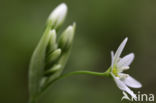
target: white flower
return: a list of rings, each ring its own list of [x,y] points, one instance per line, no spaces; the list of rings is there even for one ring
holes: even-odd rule
[[[140,88],[142,87],[141,83],[136,80],[129,75],[127,74],[121,73],[125,70],[129,69],[129,66],[132,62],[134,58],[134,54],[132,53],[131,53],[127,55],[122,58],[120,58],[120,56],[125,46],[128,39],[129,38],[125,38],[123,42],[120,45],[115,54],[112,51],[111,54],[112,59],[111,68],[111,74],[119,89],[121,89],[121,90],[126,92],[132,96],[132,98],[135,98],[136,100],[136,95],[134,93],[129,87],[134,88]]]
[[[56,28],[60,26],[63,22],[66,16],[67,12],[67,5],[64,3],[61,4],[55,8],[52,12],[49,17],[49,21],[50,19],[51,21],[55,27]]]

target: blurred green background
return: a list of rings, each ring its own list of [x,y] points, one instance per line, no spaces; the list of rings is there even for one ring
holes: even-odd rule
[[[78,70],[89,70],[103,72],[110,66],[110,51],[113,50],[115,51],[121,42],[125,37],[129,37],[129,40],[123,53],[123,56],[130,52],[135,52],[136,57],[131,66],[131,68],[128,72],[143,84],[143,88],[135,90],[135,92],[140,91],[147,94],[151,93],[156,94],[156,0],[0,0],[0,82],[0,103],[26,103],[28,98],[28,67],[30,58],[35,47],[41,36],[44,29],[45,22],[50,13],[59,3],[63,2],[67,3],[69,10],[67,18],[63,28],[76,20],[77,28],[72,53],[64,72],[68,72]],[[115,103],[119,103],[123,93],[117,88],[113,80],[109,78],[105,78],[89,76],[74,76],[71,78],[66,78],[56,82],[41,99],[40,103]]]

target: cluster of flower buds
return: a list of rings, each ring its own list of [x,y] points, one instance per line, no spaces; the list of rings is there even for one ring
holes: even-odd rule
[[[75,23],[73,23],[73,25],[68,26],[61,34],[58,38],[58,36],[57,34],[59,29],[62,25],[65,19],[67,12],[67,8],[66,4],[63,3],[61,4],[53,10],[48,19],[47,22],[45,31],[38,44],[32,56],[30,64],[29,75],[29,82],[30,98],[35,98],[42,90],[43,89],[61,75],[62,72],[65,66],[71,50],[72,44],[73,39],[75,30]]]

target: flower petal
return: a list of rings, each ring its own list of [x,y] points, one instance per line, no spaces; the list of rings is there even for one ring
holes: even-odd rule
[[[125,56],[121,59],[120,60],[117,64],[117,66],[119,69],[123,69],[119,71],[123,72],[122,71],[124,70],[124,67],[127,67],[131,64],[134,59],[134,53],[131,53]],[[126,69],[128,68],[125,68]]]
[[[114,64],[116,64],[125,46],[127,42],[128,38],[126,37],[122,43],[121,43],[114,56]]]
[[[126,78],[122,81],[128,86],[132,88],[141,88],[142,86],[142,84],[135,79],[129,75],[128,74],[127,78]]]
[[[115,52],[111,51],[111,66],[113,69],[114,64],[113,66],[114,62],[114,53]]]
[[[114,80],[120,90],[121,89],[123,91],[124,91],[131,95],[134,99],[137,98],[133,91],[128,88],[124,82],[119,79],[119,77],[116,77],[111,73],[114,79]]]

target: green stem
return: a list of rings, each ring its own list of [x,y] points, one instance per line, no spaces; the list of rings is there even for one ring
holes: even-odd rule
[[[71,72],[60,76],[51,82],[50,82],[43,88],[42,89],[41,93],[37,96],[39,96],[43,94],[51,84],[55,83],[54,82],[63,78],[75,75],[86,75],[99,76],[107,77],[110,76],[110,72],[108,71],[102,73],[98,72],[86,71],[74,71],[76,72]]]
[[[57,79],[61,79],[62,78],[71,76],[76,75],[86,75],[99,76],[108,76],[110,74],[107,72],[101,73],[97,72],[85,71],[74,71],[76,72],[71,72],[63,75],[57,78]]]

